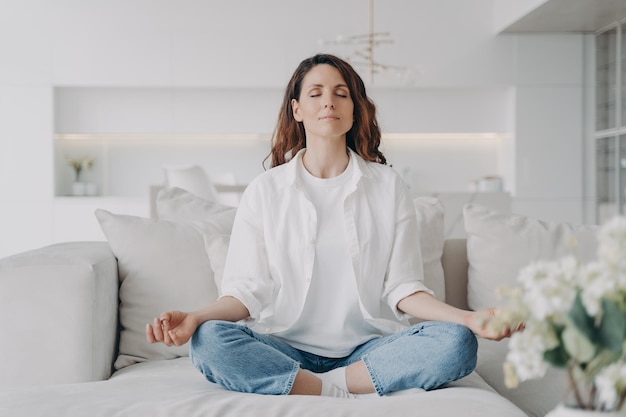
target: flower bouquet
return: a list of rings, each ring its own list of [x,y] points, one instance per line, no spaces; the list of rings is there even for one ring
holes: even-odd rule
[[[67,158],[68,165],[74,169],[75,175],[75,182],[80,182],[80,174],[83,170],[87,170],[92,168],[94,164],[94,159],[89,157],[84,157],[80,158]]]
[[[566,406],[584,410],[607,411],[617,411],[623,409],[626,398],[626,217],[616,217],[601,227],[598,237],[598,260],[587,264],[581,264],[573,255],[554,261],[534,262],[521,270],[518,277],[519,287],[501,290],[506,302],[489,324],[495,331],[506,327],[517,328],[520,323],[525,323],[525,329],[512,335],[504,368],[505,380],[508,387],[514,388],[522,381],[543,377],[549,366],[567,369],[569,381],[564,402]]]
[[[68,165],[74,170],[75,178],[71,188],[71,195],[76,196],[84,196],[86,195],[91,196],[97,194],[97,187],[94,183],[88,182],[81,182],[81,177],[80,179],[81,172],[91,169],[95,162],[93,158],[87,156],[79,158],[67,158]]]

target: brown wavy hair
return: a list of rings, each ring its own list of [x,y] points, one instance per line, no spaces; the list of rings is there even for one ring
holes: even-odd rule
[[[306,136],[303,124],[295,120],[291,104],[292,99],[299,100],[303,79],[310,70],[317,65],[326,64],[333,66],[340,72],[348,87],[354,104],[354,123],[346,135],[347,146],[353,150],[365,160],[382,164],[387,164],[386,158],[379,149],[381,137],[381,132],[376,117],[376,108],[374,103],[367,95],[363,81],[350,64],[335,56],[327,54],[318,54],[302,61],[293,74],[286,88],[275,129],[273,133],[271,151],[264,160],[263,166],[267,160],[272,159],[270,168],[286,163],[300,150],[306,147]]]

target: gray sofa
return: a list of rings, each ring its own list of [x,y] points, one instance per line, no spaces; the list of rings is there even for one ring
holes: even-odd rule
[[[424,393],[397,397],[351,400],[300,397],[294,398],[262,396],[227,392],[203,380],[185,357],[131,365],[111,375],[119,338],[118,323],[118,271],[116,258],[106,242],[61,243],[0,260],[0,310],[4,319],[0,325],[3,342],[0,346],[0,416],[94,416],[193,415],[226,416],[258,415],[271,416],[340,415],[347,416],[411,415],[428,416],[517,416],[549,410],[560,401],[559,388],[532,387],[517,395],[503,387],[500,367],[505,353],[505,344],[481,343],[479,365],[475,373],[445,389]],[[442,260],[445,276],[446,299],[451,304],[467,309],[467,271],[466,240],[457,239],[445,241]]]
[[[477,371],[445,388],[427,392],[349,400],[306,396],[268,396],[230,392],[206,381],[190,364],[187,347],[170,348],[145,342],[145,324],[165,309],[189,310],[204,305],[217,296],[235,210],[203,201],[177,189],[162,193],[157,203],[158,219],[145,219],[100,211],[96,213],[108,242],[80,242],[62,243],[0,259],[0,416],[270,416],[419,416],[542,417],[561,401],[566,385],[563,373],[551,369],[543,379],[524,382],[514,390],[505,388],[502,368],[507,352],[507,341],[497,342],[480,339]],[[558,258],[575,236],[583,262],[587,254],[595,254],[595,227],[546,222],[521,216],[501,214],[477,205],[464,207],[464,224],[468,239],[443,239],[444,210],[439,200],[419,197],[414,201],[421,229],[420,242],[426,283],[438,297],[457,307],[476,309],[496,304],[493,292],[497,286],[514,284],[518,269],[534,259]]]

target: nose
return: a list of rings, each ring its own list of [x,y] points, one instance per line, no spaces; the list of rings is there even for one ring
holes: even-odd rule
[[[331,102],[327,102],[324,107],[327,108],[329,108],[334,109],[335,107],[335,105]]]

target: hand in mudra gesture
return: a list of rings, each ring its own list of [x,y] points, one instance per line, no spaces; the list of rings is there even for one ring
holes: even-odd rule
[[[499,311],[495,308],[486,308],[475,312],[471,312],[466,321],[466,326],[472,330],[477,335],[484,338],[498,341],[511,336],[514,332],[523,331],[525,327],[525,323],[511,323],[505,322],[498,318]]]
[[[219,320],[235,322],[249,317],[250,313],[243,303],[231,296],[225,296],[203,308],[191,312],[173,311],[168,311],[155,318],[153,323],[146,324],[146,337],[148,342],[153,343],[163,343],[169,346],[180,346],[188,342],[198,327],[203,323],[210,320]]]
[[[198,326],[197,320],[189,313],[178,311],[170,311],[162,314],[157,318],[155,318],[153,324],[146,324],[146,337],[149,343],[157,343],[161,342],[169,346],[180,346],[189,341]]]

